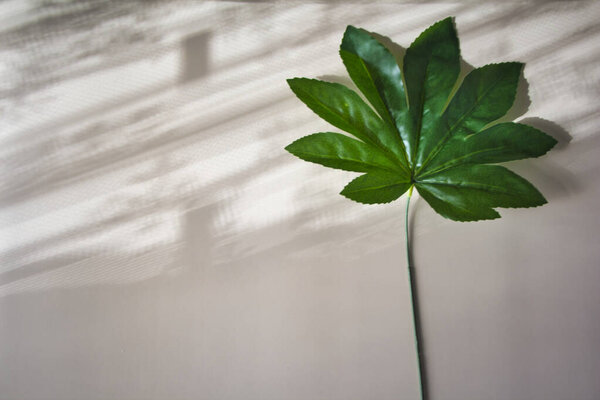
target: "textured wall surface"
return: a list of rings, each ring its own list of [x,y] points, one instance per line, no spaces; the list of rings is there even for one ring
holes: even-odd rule
[[[11,1],[0,2],[0,399],[207,399],[211,400],[416,399],[418,395],[403,241],[403,199],[386,206],[362,206],[337,195],[353,174],[302,162],[282,150],[297,137],[331,128],[300,103],[286,86],[285,78],[303,76],[347,82],[337,49],[347,23],[380,33],[405,48],[427,25],[454,14],[465,63],[475,66],[515,59],[527,63],[514,115],[558,139],[558,147],[541,159],[509,163],[509,167],[531,180],[548,198],[549,204],[536,209],[501,210],[502,220],[462,224],[443,219],[417,196],[411,217],[431,400],[592,400],[600,398],[600,131],[600,3],[423,4],[227,3],[144,1]]]

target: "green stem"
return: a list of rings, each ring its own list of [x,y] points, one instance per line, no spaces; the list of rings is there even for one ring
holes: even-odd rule
[[[417,292],[415,284],[415,273],[414,269],[411,265],[411,257],[409,237],[409,207],[413,189],[413,185],[409,190],[406,207],[405,222],[406,255],[407,259],[407,267],[408,277],[413,323],[414,341],[418,367],[417,372],[419,387],[420,400],[426,400],[427,398],[425,379],[425,375],[424,360],[422,360],[422,346],[420,345],[421,331],[417,296]]]

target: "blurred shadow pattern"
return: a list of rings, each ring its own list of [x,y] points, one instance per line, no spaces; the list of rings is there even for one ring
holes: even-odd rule
[[[576,314],[555,323],[553,314],[531,323],[540,310],[528,302],[550,286],[535,287],[536,274],[523,278],[521,292],[505,283],[503,266],[529,264],[562,280],[558,267],[568,261],[580,294],[567,305],[598,311],[599,296],[590,294],[600,275],[596,267],[599,253],[584,246],[599,232],[594,204],[599,200],[598,115],[600,40],[599,3],[423,4],[299,4],[132,0],[34,1],[9,0],[0,3],[0,392],[2,399],[86,398],[192,399],[357,399],[416,398],[415,364],[403,265],[402,204],[365,208],[336,195],[353,174],[322,169],[293,159],[282,148],[301,135],[331,129],[291,96],[284,79],[299,75],[348,82],[336,51],[346,24],[361,26],[395,41],[398,56],[425,27],[448,15],[455,15],[466,68],[515,59],[526,63],[519,100],[511,115],[544,129],[564,144],[550,157],[514,165],[546,193],[551,203],[529,221],[512,209],[495,230],[484,224],[457,227],[433,214],[423,201],[414,210],[415,261],[424,268],[419,279],[432,398],[459,399],[504,398],[591,399],[600,389],[592,371],[598,371],[600,325]],[[551,225],[564,227],[579,245],[537,265],[525,246],[511,257],[517,235],[522,242],[533,243],[526,230],[537,223],[547,242],[564,240]],[[481,252],[453,264],[448,236],[481,247]],[[582,348],[564,347],[563,326],[573,326]],[[523,297],[523,314],[515,317],[509,294]],[[460,280],[460,272],[479,278],[479,290]],[[498,320],[475,324],[496,305]],[[542,344],[529,348],[525,334],[542,337]],[[494,344],[476,340],[469,334],[496,340]],[[564,364],[539,370],[556,358]],[[468,302],[475,290],[480,303]]]

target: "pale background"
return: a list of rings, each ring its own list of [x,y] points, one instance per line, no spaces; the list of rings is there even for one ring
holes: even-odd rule
[[[560,140],[558,147],[542,159],[511,163],[510,167],[532,181],[550,201],[537,209],[501,210],[502,220],[461,224],[440,218],[417,196],[411,216],[431,400],[600,400],[600,112],[600,3],[374,4],[232,3],[117,1],[14,1],[0,2],[0,400],[41,399],[282,399],[417,399],[417,388],[405,266],[403,209],[405,198],[386,206],[361,206],[337,194],[354,175],[305,163],[284,152],[283,147],[300,136],[331,128],[296,100],[284,80],[298,75],[344,81],[345,71],[336,51],[347,23],[383,34],[405,48],[428,25],[449,15],[455,16],[465,62],[475,66],[504,61],[524,61],[531,105],[523,118]],[[527,85],[523,85],[515,114],[527,108]]]

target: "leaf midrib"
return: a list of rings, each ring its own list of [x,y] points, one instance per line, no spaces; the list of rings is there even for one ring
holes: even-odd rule
[[[514,195],[514,193],[509,191],[508,192],[506,188],[490,185],[473,182],[468,182],[454,183],[434,181],[415,181],[416,184],[423,184],[457,187],[462,187],[476,190],[480,190],[493,193],[499,193],[511,195]],[[499,189],[497,190],[491,190],[493,189]]]
[[[504,147],[500,146],[499,147],[487,148],[487,149],[471,152],[456,158],[451,159],[446,162],[438,167],[438,168],[420,175],[419,178],[423,178],[431,176],[449,169],[456,166],[461,165],[460,161],[471,156],[488,152],[492,152],[498,150],[500,150]],[[476,164],[482,164],[480,163],[473,163]]]
[[[391,188],[396,186],[400,186],[404,184],[410,183],[410,181],[406,180],[408,181],[401,181],[393,184],[389,184],[377,186],[371,186],[367,188],[362,188],[348,191],[353,193],[370,191],[373,190],[377,190],[387,188]]]
[[[332,156],[327,156],[306,152],[302,152],[294,151],[295,155],[300,156],[308,156],[317,159],[354,162],[360,164],[366,165],[383,170],[391,172],[400,172],[398,169],[390,167],[384,166],[370,162],[365,162],[364,160],[349,158],[343,158]]]
[[[429,69],[431,62],[432,55],[427,56],[427,65],[425,74],[423,80],[423,85],[421,95],[419,101],[418,120],[414,146],[415,148],[412,155],[412,164],[413,164],[411,169],[413,174],[415,174],[415,169],[416,165],[415,161],[418,154],[418,148],[422,131],[423,117],[425,97],[426,88],[426,84]],[[410,110],[410,103],[407,104]]]

